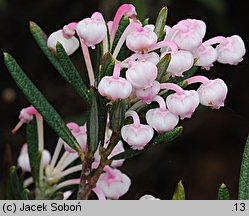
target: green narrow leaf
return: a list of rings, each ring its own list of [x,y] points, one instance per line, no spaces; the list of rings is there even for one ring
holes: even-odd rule
[[[104,76],[111,76],[113,73],[114,68],[115,64],[115,60],[112,56],[109,52],[105,54],[102,59],[101,67],[98,77],[98,84]]]
[[[22,193],[22,196],[24,200],[33,200],[32,195],[33,194],[29,191],[31,190],[25,189],[24,189]]]
[[[157,65],[158,71],[158,75],[156,80],[160,82],[163,76],[166,74],[167,70],[168,67],[171,59],[171,55],[170,54],[166,54],[159,62]]]
[[[175,191],[173,195],[172,200],[185,200],[185,190],[181,180],[177,185],[175,189]]]
[[[124,16],[120,22],[115,36],[112,48],[112,54],[119,40],[126,28],[130,23],[129,18],[126,16]],[[130,52],[125,43],[124,43],[117,57],[118,60],[122,61],[127,58],[127,57],[129,53]]]
[[[223,182],[222,184],[219,188],[218,193],[218,200],[228,200],[230,199],[230,195],[227,187]]]
[[[243,155],[242,160],[240,173],[239,188],[239,194],[238,199],[241,200],[249,200],[249,136],[248,134],[247,140],[245,146]]]
[[[159,14],[156,21],[155,28],[154,32],[157,34],[158,40],[159,41],[163,40],[165,36],[164,27],[165,27],[168,13],[168,11],[167,7],[163,7],[159,13]]]
[[[85,101],[89,101],[90,97],[90,95],[88,90],[82,79],[77,70],[71,61],[64,49],[62,45],[58,42],[56,46],[56,51],[58,59],[66,75],[66,79],[75,89],[78,93]]]
[[[7,191],[6,198],[9,200],[21,200],[23,199],[22,195],[23,189],[23,179],[19,177],[18,171],[16,167],[14,166],[13,165],[10,169],[8,183],[7,187]]]
[[[111,160],[129,159],[142,153],[153,146],[163,143],[169,142],[173,140],[179,136],[182,132],[183,131],[183,127],[181,126],[179,126],[177,127],[171,131],[167,132],[162,135],[159,135],[155,137],[152,141],[151,145],[150,145],[146,148],[142,150],[137,150],[129,149],[112,157]]]
[[[125,117],[125,114],[126,110],[127,100],[116,100],[112,106],[111,110],[110,111],[110,126],[113,131],[114,132],[119,133],[121,130],[121,126],[122,128]]]
[[[107,106],[108,100],[104,97],[100,95],[98,95],[98,105],[99,103],[98,110],[98,114],[99,128],[99,132],[98,134],[101,147],[102,146],[104,145],[106,129],[107,118],[108,112],[108,108]]]
[[[99,128],[98,109],[97,98],[96,94],[93,89],[89,90],[92,91],[93,94],[92,99],[91,106],[88,117],[87,124],[87,143],[89,152],[94,153],[98,147],[99,141],[98,136],[99,138],[98,132],[99,134]]]
[[[149,18],[147,18],[143,20],[142,25],[143,26],[145,26],[149,24]]]
[[[66,74],[63,69],[59,62],[55,56],[50,50],[47,46],[47,36],[44,32],[35,22],[31,21],[30,22],[30,31],[33,37],[42,51],[48,59],[50,62],[54,67],[65,79],[67,78]]]
[[[39,169],[40,161],[37,161],[38,149],[38,137],[37,124],[37,120],[35,116],[31,122],[27,124],[26,130],[26,134],[28,146],[28,152],[30,164],[32,176],[34,179],[35,184],[39,183],[35,180],[39,179]],[[39,168],[38,169],[38,170],[35,169]],[[37,164],[38,162],[38,166]],[[38,173],[38,177],[37,175]]]
[[[37,110],[43,117],[50,126],[57,134],[60,137],[71,147],[77,151],[81,153],[81,149],[77,141],[65,124],[61,117],[60,116],[50,104],[47,100],[43,95],[26,75],[20,67],[12,56],[7,53],[4,54],[4,59],[6,66],[8,69],[11,75],[28,100]]]

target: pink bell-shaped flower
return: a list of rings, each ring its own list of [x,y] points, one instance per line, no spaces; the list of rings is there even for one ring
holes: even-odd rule
[[[167,36],[167,40],[170,40],[176,43],[179,48],[185,50],[191,51],[196,48],[200,46],[202,42],[202,40],[206,32],[206,25],[203,21],[195,19],[186,19],[179,22],[171,28]]]
[[[176,115],[180,116],[181,119],[188,118],[190,118],[195,110],[198,106],[199,104],[199,100],[198,93],[194,90],[184,90],[179,86],[177,84],[169,83],[165,83],[161,84],[161,89],[167,89],[176,91],[177,92],[170,95],[166,98],[166,103],[168,108],[170,112]]]
[[[125,194],[129,190],[131,183],[131,181],[129,177],[121,172],[121,171],[117,169],[113,169],[109,166],[105,166],[104,171],[106,172],[101,174],[96,186],[97,189],[102,192],[102,193],[106,198],[111,199],[117,200],[118,199]]]
[[[102,78],[98,86],[98,90],[101,95],[106,97],[111,100],[114,101],[117,99],[125,99],[129,97],[132,91],[132,87],[131,83],[124,78],[120,77],[120,71],[121,69],[120,64],[116,64],[114,68],[113,76],[106,76]]]
[[[146,87],[151,85],[154,80],[156,79],[158,72],[156,65],[148,61],[137,61],[139,62],[134,62],[132,66],[126,72],[126,76],[127,80],[131,83],[134,88],[146,88]]]
[[[143,195],[139,200],[161,200],[159,199],[154,197],[154,196],[146,194],[147,195]]]
[[[150,141],[153,138],[154,132],[152,127],[148,125],[140,124],[140,122],[138,114],[134,111],[129,111],[126,113],[126,117],[131,116],[132,116],[134,123],[123,126],[121,130],[121,135],[124,141],[128,143],[131,147],[132,149],[137,150],[142,150]]]
[[[21,167],[23,171],[28,172],[32,171],[31,170],[29,159],[28,150],[28,145],[25,143],[22,147],[19,155],[17,160],[18,166],[20,166]],[[42,152],[42,164],[44,169],[49,163],[51,159],[51,155],[49,151],[45,149]]]
[[[218,53],[218,57],[217,61],[221,63],[226,64],[235,65],[242,61],[246,51],[244,43],[240,36],[236,35],[232,35],[234,36],[228,37],[226,38],[226,42],[218,44],[216,48],[216,49]]]
[[[195,64],[197,66],[201,66],[203,70],[204,69],[209,70],[212,65],[213,67],[213,62],[215,62],[217,60],[218,56],[217,50],[211,46],[206,46],[202,44],[201,46],[196,49],[193,53],[194,53],[194,57],[198,59],[197,60]]]
[[[191,52],[182,50],[178,50],[180,51],[173,52],[169,52],[171,55],[171,59],[168,67],[166,71],[174,77],[184,76],[182,74],[193,66],[194,62],[194,58]]]
[[[228,91],[228,89],[224,81],[220,79],[210,80],[207,78],[203,76],[196,76],[189,78],[186,80],[185,81],[189,84],[200,82],[202,83],[198,89],[197,90],[201,104],[206,106],[210,106],[213,108],[218,109],[222,106],[224,106],[224,102]]]
[[[79,42],[77,38],[73,36],[71,37],[65,37],[62,30],[58,30],[58,31],[52,33],[48,38],[47,42],[47,46],[54,52],[56,52],[56,48],[57,42],[61,43],[67,54],[68,55],[70,55],[74,53],[79,47]]]
[[[150,27],[146,28],[146,26],[141,29],[142,30],[133,31],[127,36],[126,43],[127,46],[131,51],[143,53],[147,51],[150,47],[154,46],[157,42],[157,36],[156,34]]]
[[[150,109],[146,114],[146,119],[147,123],[151,126],[159,133],[163,133],[171,130],[177,125],[179,121],[179,117],[170,112],[166,107],[166,105],[164,100],[161,96],[157,96],[153,98],[153,101],[157,101],[159,103],[160,107],[161,108]]]
[[[74,136],[81,147],[82,151],[84,152],[86,150],[87,140],[87,134],[86,129],[87,131],[86,124],[83,126],[79,126],[75,123],[71,122],[67,124],[67,126],[71,131]],[[70,153],[76,153],[77,151],[71,148],[68,144],[64,143],[64,149]]]
[[[159,93],[160,89],[160,83],[158,81],[154,81],[153,83],[152,81],[152,84],[144,88],[140,89],[136,89],[135,92],[135,93],[137,97],[138,98],[142,100],[142,102],[147,103],[151,103],[152,99]]]
[[[103,17],[101,13],[97,12],[96,12],[90,17],[92,18],[86,18],[79,22],[77,26],[76,31],[78,35],[88,47],[95,48],[95,45],[103,41],[106,36],[107,32],[107,30],[105,22]]]
[[[197,90],[197,91],[199,95],[200,102],[201,104],[206,106],[210,106],[213,108],[218,109],[222,106],[224,106],[224,101],[225,101],[228,89],[226,85],[223,80],[219,79],[214,79],[216,80],[210,80],[209,83],[205,84],[202,84]]]

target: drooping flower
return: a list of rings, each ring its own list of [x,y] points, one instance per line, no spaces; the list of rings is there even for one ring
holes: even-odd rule
[[[86,18],[79,22],[77,26],[76,31],[78,35],[88,47],[95,48],[95,45],[103,41],[106,36],[107,32],[107,30],[105,22],[103,17],[101,13],[97,12],[93,13],[95,14],[92,14],[91,18]]]
[[[171,130],[177,125],[179,121],[179,117],[176,115],[170,112],[166,107],[166,105],[164,99],[160,96],[155,96],[153,99],[153,101],[157,101],[159,103],[160,107],[161,108],[150,109],[146,114],[146,119],[147,123],[151,126],[159,133],[163,133]]]
[[[126,113],[126,117],[131,116],[133,119],[134,123],[123,126],[121,130],[121,135],[124,141],[128,143],[131,147],[132,149],[137,150],[141,150],[149,143],[152,138],[154,134],[153,128],[152,127],[148,125],[140,124],[140,122],[138,114],[134,111],[129,111],[127,112]]]
[[[109,166],[105,166],[104,170],[105,172],[101,174],[99,180],[97,181],[96,188],[101,191],[106,198],[110,199],[114,199],[114,200],[118,199],[126,193],[129,189],[131,182],[130,178],[119,170],[117,169],[113,169]]]
[[[125,99],[129,97],[132,91],[132,87],[130,82],[129,82],[124,78],[120,77],[120,71],[121,69],[120,64],[116,64],[114,68],[113,76],[106,76],[102,78],[98,86],[98,90],[101,95],[106,97],[111,100],[114,101],[117,99]]]
[[[29,158],[28,151],[28,145],[25,143],[22,147],[19,155],[17,161],[18,165],[22,168],[22,170],[26,172],[30,172],[31,170]],[[42,152],[42,165],[44,169],[49,163],[51,159],[51,155],[49,151],[45,149]]]
[[[61,43],[67,54],[68,55],[70,55],[74,53],[79,47],[79,42],[77,38],[73,36],[71,37],[65,37],[62,30],[58,30],[58,31],[52,33],[48,38],[47,42],[47,46],[54,52],[56,52],[56,48],[57,42]]]

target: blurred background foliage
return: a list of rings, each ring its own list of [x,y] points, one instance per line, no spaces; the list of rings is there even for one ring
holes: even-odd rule
[[[211,78],[221,77],[227,83],[229,90],[226,107],[219,110],[213,110],[209,108],[200,106],[192,118],[179,123],[184,126],[184,132],[176,141],[151,150],[144,154],[126,162],[122,169],[126,173],[132,178],[132,184],[131,189],[124,199],[137,199],[144,194],[151,194],[162,199],[170,199],[178,182],[182,179],[186,192],[186,199],[217,199],[217,190],[224,181],[230,190],[231,199],[237,199],[239,172],[242,154],[249,128],[249,65],[248,56],[246,55],[243,62],[236,66],[230,66],[217,64],[209,71],[200,70],[198,74],[203,74]],[[166,5],[169,10],[168,25],[172,26],[180,20],[186,18],[195,18],[204,20],[207,25],[207,31],[206,38],[218,35],[228,36],[234,34],[239,34],[244,40],[247,48],[249,43],[248,24],[248,4],[241,0],[236,1],[230,0],[137,0],[130,1],[118,0],[93,0],[89,1],[81,0],[0,0],[0,52],[7,51],[13,55],[38,87],[46,96],[66,121],[73,119],[83,123],[86,105],[74,91],[57,73],[42,54],[35,43],[29,31],[28,23],[30,19],[36,22],[49,34],[71,21],[77,21],[89,16],[96,10],[102,12],[107,20],[112,19],[119,4],[130,2],[137,7],[138,17],[142,19],[149,17],[151,24],[155,22],[156,17],[161,8]],[[17,122],[20,109],[29,105],[25,98],[17,88],[7,71],[1,58],[0,63],[0,117],[1,121],[0,128],[0,199],[4,198],[4,191],[7,180],[7,173],[10,165],[15,164],[22,144],[25,142],[25,130],[21,129],[14,137],[10,132],[13,127]],[[81,72],[83,79],[88,83],[82,55],[79,49],[71,58],[75,65]],[[52,151],[56,142],[57,136],[46,126],[45,133],[46,148]]]

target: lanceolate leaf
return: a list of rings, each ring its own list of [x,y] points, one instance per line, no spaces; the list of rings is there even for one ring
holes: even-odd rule
[[[60,74],[66,79],[67,76],[62,67],[55,56],[54,56],[50,50],[47,46],[47,37],[43,30],[34,22],[30,21],[30,29],[31,33],[38,45],[42,51],[46,56],[51,63]]]
[[[109,52],[105,54],[102,59],[101,67],[100,72],[98,78],[98,83],[99,83],[101,79],[105,76],[111,76],[113,73],[114,68],[115,64],[115,60]]]
[[[82,79],[79,74],[77,70],[71,61],[64,49],[62,45],[58,42],[56,46],[57,56],[60,63],[66,75],[67,80],[75,89],[84,100],[89,101],[90,99],[90,95],[88,90]]]
[[[168,11],[167,7],[163,7],[159,13],[159,14],[156,21],[155,28],[154,32],[156,33],[158,37],[158,41],[159,41],[163,40],[165,35],[164,28],[165,27],[168,13]]]
[[[112,52],[113,52],[119,40],[127,26],[130,24],[129,18],[126,16],[124,16],[120,22],[118,29],[115,36],[112,48]],[[127,47],[125,43],[124,43],[117,57],[118,60],[122,61],[127,58],[127,54],[129,53],[129,49]]]
[[[43,117],[50,126],[57,134],[60,137],[71,147],[79,152],[81,151],[81,149],[75,138],[67,127],[64,122],[60,116],[50,104],[47,100],[43,95],[26,75],[17,63],[12,56],[7,53],[4,54],[4,59],[6,66],[8,69],[13,78],[19,87],[23,92],[28,100],[37,110]]]
[[[89,112],[87,124],[87,143],[89,152],[94,153],[98,147],[99,141],[99,126],[98,109],[97,96],[93,89],[91,89],[91,90],[93,94],[91,103],[91,107]]]
[[[23,190],[23,179],[21,178],[20,177],[17,171],[18,171],[16,167],[14,166],[13,165],[10,169],[8,182],[6,198],[9,200],[22,200],[23,198],[22,194]]]
[[[180,181],[176,187],[175,190],[175,192],[174,192],[172,200],[185,200],[185,191],[184,187],[182,183],[182,181]]]
[[[187,71],[183,73],[183,77],[174,77],[173,79],[173,77],[168,80],[168,82],[174,83],[178,83],[183,81],[184,80],[193,76],[194,76],[198,69],[198,66],[193,66],[192,68]]]
[[[118,154],[111,158],[113,160],[128,159],[138,155],[142,153],[153,146],[156,145],[163,143],[169,142],[173,140],[181,134],[183,130],[183,128],[184,127],[181,126],[177,127],[171,131],[167,132],[162,135],[160,135],[156,136],[152,142],[152,144],[143,150],[137,150],[129,149],[122,153]]]
[[[157,81],[161,81],[162,77],[166,74],[167,70],[168,67],[171,59],[171,55],[170,54],[166,54],[159,62],[157,65],[158,71]]]
[[[239,190],[239,200],[249,200],[249,135],[248,135],[244,150],[241,167],[240,173]]]
[[[37,121],[35,116],[31,122],[27,124],[26,135],[27,135],[28,151],[29,159],[31,168],[31,172],[34,179],[34,183],[38,183],[35,181],[39,179],[38,173],[39,175],[40,160],[37,160],[40,158],[37,158],[38,152],[38,138],[37,125]],[[39,170],[36,170],[37,169]]]
[[[31,191],[27,189],[24,189],[22,193],[22,196],[24,200],[33,200]]]
[[[223,182],[219,189],[218,194],[218,200],[229,200],[230,199],[230,195],[227,187]]]
[[[110,125],[113,132],[120,133],[121,128],[124,121],[125,117],[126,108],[127,100],[116,100],[113,105],[110,111]]]

